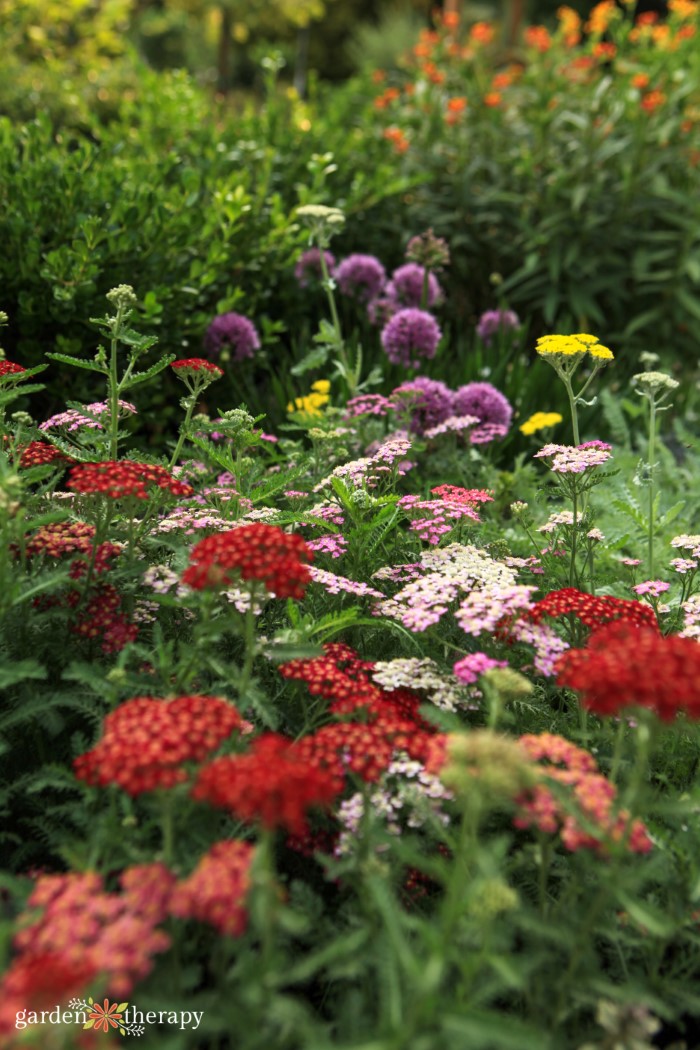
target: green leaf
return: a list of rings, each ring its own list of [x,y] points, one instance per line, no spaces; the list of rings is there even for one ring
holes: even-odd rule
[[[86,360],[60,353],[46,353],[47,357],[53,360],[87,370],[103,374],[107,374],[107,369],[93,361]]]
[[[35,660],[31,659],[27,659],[0,667],[0,689],[6,689],[17,683],[28,679],[39,680],[46,680],[46,669]]]
[[[444,1045],[455,1046],[454,1037],[460,1038],[462,1047],[477,1047],[481,1050],[547,1050],[552,1045],[540,1027],[536,1030],[505,1015],[502,1011],[496,1012],[471,1010],[468,1016],[448,1015],[441,1020],[441,1027],[445,1033],[453,1037]]]
[[[667,914],[652,906],[647,903],[637,900],[619,891],[618,899],[629,915],[637,925],[649,931],[652,935],[663,938],[670,937],[676,932],[677,924],[669,918]]]
[[[681,500],[677,502],[664,513],[658,521],[658,525],[663,527],[668,525],[675,520],[686,505],[686,500]]]
[[[176,354],[171,354],[161,359],[145,371],[132,374],[125,384],[120,385],[120,392],[127,390],[134,386],[142,383],[153,377],[162,371],[176,359]]]
[[[323,345],[311,350],[308,354],[289,370],[294,375],[299,375],[325,364],[328,358],[330,347],[327,345]]]

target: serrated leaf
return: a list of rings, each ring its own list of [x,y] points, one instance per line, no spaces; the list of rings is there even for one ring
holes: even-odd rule
[[[295,365],[290,370],[292,375],[300,375],[317,367],[324,365],[328,358],[330,348],[327,344],[316,348],[310,351]]]
[[[685,499],[677,502],[665,512],[659,520],[658,524],[661,526],[666,526],[676,519],[686,504]]]
[[[83,369],[106,374],[107,370],[102,366],[92,361],[85,360],[61,353],[50,352],[46,354],[48,358]]]
[[[121,385],[120,391],[125,391],[136,385],[144,382],[158,374],[172,363],[176,358],[176,354],[171,354],[163,358],[148,369],[142,372],[134,373],[127,382]]]

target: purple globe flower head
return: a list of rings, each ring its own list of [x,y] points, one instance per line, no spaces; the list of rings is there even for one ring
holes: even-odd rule
[[[512,332],[518,329],[520,325],[520,320],[517,314],[511,310],[497,310],[485,311],[479,319],[476,331],[478,336],[487,347],[491,346],[493,339],[499,332],[504,333]]]
[[[506,397],[492,385],[486,382],[473,382],[463,386],[456,390],[453,396],[453,414],[460,416],[469,415],[476,416],[482,425],[494,425],[508,429],[512,418],[513,409]]]
[[[391,399],[397,406],[404,405],[412,412],[409,429],[419,435],[445,421],[452,413],[453,392],[443,382],[425,377],[419,377],[414,380],[404,383],[392,392]]]
[[[366,303],[378,296],[386,282],[386,272],[380,261],[374,256],[363,254],[352,254],[340,262],[335,271],[334,276],[342,293],[350,297]]]
[[[324,279],[320,261],[321,251],[318,247],[312,247],[304,252],[296,262],[294,273],[300,287],[305,288]],[[335,264],[335,258],[331,252],[325,250],[323,253],[328,271],[332,275]]]
[[[211,357],[222,356],[225,361],[227,357],[232,357],[235,362],[254,357],[254,352],[260,348],[260,338],[252,322],[243,316],[235,312],[229,312],[218,316],[211,322],[204,337],[204,350]]]
[[[426,272],[424,267],[414,262],[409,262],[396,269],[392,275],[388,288],[391,288],[393,293],[402,305],[406,307],[421,307],[425,277]],[[428,308],[438,305],[444,298],[442,288],[433,273],[428,273],[427,304]]]
[[[371,300],[367,306],[367,312],[368,318],[371,324],[378,327],[384,327],[393,316],[401,309],[401,305],[398,301],[394,293],[390,282],[377,297]]]
[[[387,356],[392,363],[410,367],[417,367],[421,359],[433,359],[442,334],[440,328],[431,314],[416,308],[406,308],[399,311],[388,321],[381,333],[381,342]]]

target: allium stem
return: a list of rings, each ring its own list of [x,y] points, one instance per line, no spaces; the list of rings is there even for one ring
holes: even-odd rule
[[[323,247],[319,245],[319,261],[323,277],[323,286],[328,300],[333,327],[335,331],[336,341],[343,369],[343,375],[347,384],[349,397],[353,397],[356,392],[359,380],[358,369],[351,369],[348,360],[339,316],[327,263]]]
[[[108,382],[109,386],[108,394],[110,407],[110,451],[109,458],[117,461],[118,455],[119,405],[118,355],[119,335],[121,327],[124,308],[119,304],[112,331]]]

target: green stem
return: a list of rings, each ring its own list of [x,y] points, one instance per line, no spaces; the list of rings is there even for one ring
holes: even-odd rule
[[[119,306],[117,312],[112,329],[109,371],[108,375],[110,412],[110,452],[109,457],[112,461],[117,459],[118,448],[119,404],[118,353],[119,340],[118,335],[121,327],[123,308]]]
[[[615,735],[614,747],[609,778],[612,783],[616,784],[621,761],[623,748],[626,724],[624,720],[620,717]]]
[[[570,376],[562,376],[566,389],[569,402],[572,422],[574,445],[578,446],[580,443],[579,428],[577,410],[577,399],[573,392]]]
[[[187,402],[186,414],[179,431],[178,441],[169,464],[169,468],[171,471],[178,461],[182,448],[184,444],[193,412],[195,407],[197,396],[194,390]]]
[[[575,566],[577,554],[578,505],[578,488],[574,486],[572,495],[573,505],[573,518],[571,540],[571,550],[569,576],[569,586],[574,587],[577,582],[576,570]]]
[[[649,398],[650,407],[649,444],[648,454],[649,462],[649,486],[648,509],[648,578],[653,579],[654,559],[653,547],[655,530],[654,513],[654,476],[655,454],[656,408],[655,401],[653,397]]]

